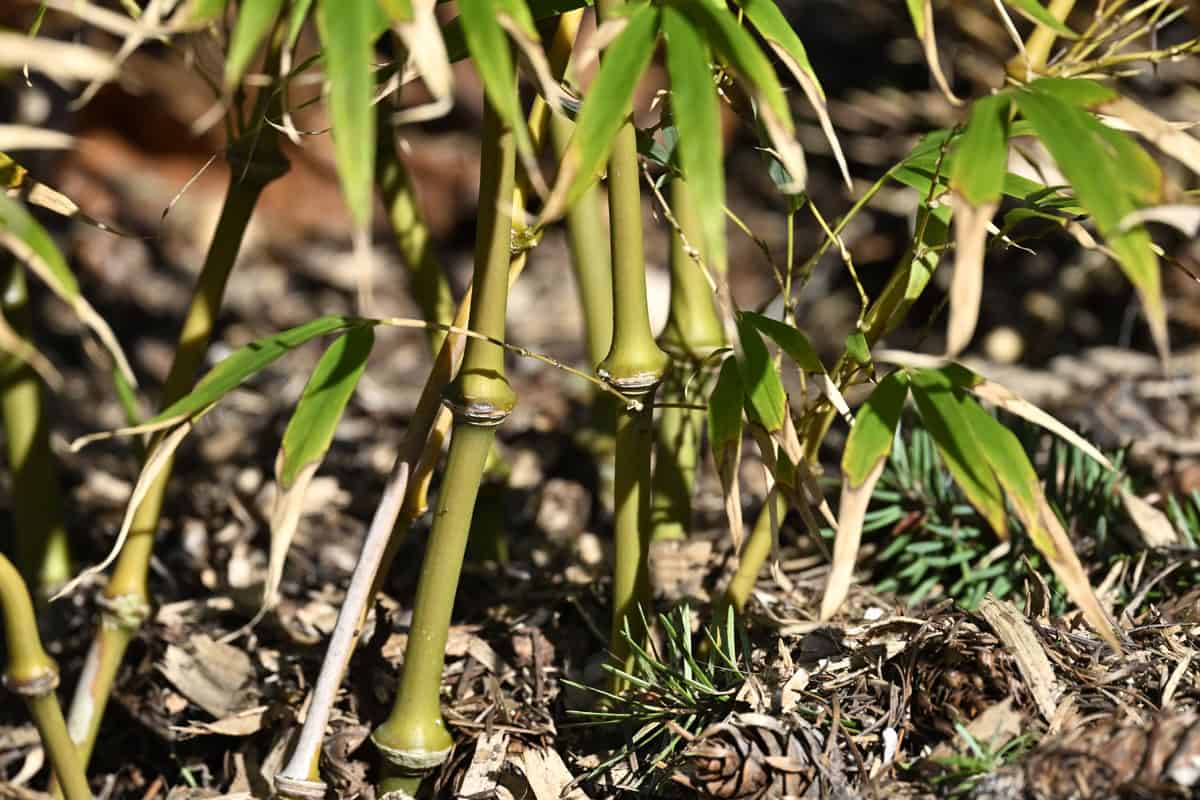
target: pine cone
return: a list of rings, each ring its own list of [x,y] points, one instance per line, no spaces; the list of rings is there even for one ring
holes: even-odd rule
[[[998,771],[980,783],[972,794],[972,800],[1111,800],[1115,798],[1193,798],[1200,789],[1200,718],[1190,713],[1162,714],[1146,726],[1110,718],[1081,732],[1068,740],[1042,745],[1016,765]]]
[[[818,777],[818,769],[812,754],[813,745],[820,746],[819,737],[814,731],[807,731],[806,741],[775,718],[762,714],[744,713],[732,715],[724,721],[706,728],[685,750],[684,755],[689,761],[685,771],[674,774],[673,779],[707,797],[722,800],[777,800],[788,796],[801,797]]]

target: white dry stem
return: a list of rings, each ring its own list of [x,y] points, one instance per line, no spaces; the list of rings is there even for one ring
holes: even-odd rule
[[[406,494],[409,475],[409,464],[403,459],[397,459],[371,523],[327,649],[321,670],[311,696],[308,712],[290,760],[275,780],[311,782],[310,770],[319,752],[324,734],[341,681],[361,631],[360,626],[381,561],[394,528]]]

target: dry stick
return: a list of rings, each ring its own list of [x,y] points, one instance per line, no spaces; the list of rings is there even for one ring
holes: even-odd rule
[[[369,529],[327,649],[319,676],[311,696],[307,715],[289,763],[275,776],[275,786],[279,796],[293,798],[323,797],[326,789],[325,782],[309,777],[316,773],[322,740],[341,681],[361,630],[362,610],[366,608],[373,589],[379,564],[393,532],[394,524],[408,487],[409,463],[398,460],[389,478]]]
[[[180,334],[174,360],[163,390],[162,408],[187,394],[204,359],[229,274],[235,262],[244,232],[263,188],[286,172],[288,163],[278,148],[278,134],[265,124],[232,144],[227,155],[231,168],[230,183],[217,227]],[[146,579],[171,469],[168,463],[138,507],[129,536],[118,557],[114,572],[102,597],[102,624],[90,649],[69,711],[69,727],[85,765],[90,757],[115,677],[126,649],[151,609]],[[152,454],[155,443],[147,451]]]
[[[13,485],[13,511],[16,527],[17,564],[40,603],[71,578],[70,547],[63,516],[62,490],[49,439],[49,430],[43,402],[41,381],[29,363],[12,354],[0,353],[0,414],[6,436],[6,453]],[[0,256],[0,313],[18,336],[28,341],[32,322],[24,271],[11,254],[5,253]]]
[[[5,686],[25,701],[39,733],[44,748],[50,760],[56,782],[67,800],[88,800],[92,797],[79,753],[69,735],[55,691],[59,681],[59,668],[44,650],[37,629],[32,602],[19,573],[4,556],[0,554],[0,610],[3,614],[8,660],[3,680]]]

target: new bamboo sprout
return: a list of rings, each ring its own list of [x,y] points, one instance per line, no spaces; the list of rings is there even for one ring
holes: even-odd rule
[[[2,612],[8,660],[3,678],[4,685],[25,701],[50,761],[58,785],[67,800],[90,800],[91,795],[79,753],[69,735],[55,691],[59,681],[59,672],[56,664],[45,652],[38,633],[32,602],[21,576],[9,560],[0,554],[0,608]]]
[[[0,352],[0,414],[6,441],[6,454],[12,480],[12,500],[15,522],[17,562],[25,579],[39,598],[47,597],[71,578],[69,542],[64,522],[61,486],[50,447],[48,427],[43,402],[41,381],[30,365],[15,356]],[[11,328],[28,341],[32,325],[25,275],[13,256],[5,253],[0,256],[0,311]]]
[[[444,761],[454,743],[441,717],[440,692],[445,646],[471,519],[486,458],[494,441],[496,427],[510,414],[516,398],[505,376],[503,348],[488,342],[472,338],[466,345],[461,369],[447,392],[446,402],[456,419],[447,464],[419,580],[401,680],[390,717],[371,735],[385,762],[380,794],[411,795],[422,773]],[[507,299],[516,155],[513,137],[489,103],[485,108],[480,181],[480,213],[475,252],[476,274],[470,316],[472,330],[500,339],[504,336]]]
[[[671,181],[671,207],[679,229],[672,232],[670,257],[671,297],[668,321],[658,343],[672,357],[673,367],[664,382],[661,397],[663,405],[656,431],[654,477],[650,519],[654,541],[686,538],[691,526],[691,502],[705,416],[703,409],[685,407],[689,398],[704,397],[712,370],[708,360],[712,353],[725,345],[723,326],[717,313],[713,293],[704,274],[687,251],[686,246],[702,241],[698,219],[685,182],[678,178]]]
[[[203,363],[229,274],[235,262],[247,224],[263,189],[286,172],[289,164],[279,149],[278,135],[273,127],[263,124],[232,144],[227,154],[231,174],[225,202],[181,330],[173,362],[162,392],[161,408],[188,394]],[[115,676],[127,647],[150,610],[147,578],[155,536],[171,470],[169,464],[160,474],[138,509],[128,538],[119,555],[112,576],[101,599],[102,623],[90,650],[69,711],[70,730],[85,764],[90,757]]]
[[[623,632],[627,624],[635,639],[641,636],[641,616],[636,606],[649,607],[650,589],[648,572],[649,524],[649,501],[653,439],[652,410],[654,392],[668,366],[668,356],[657,346],[650,326],[647,302],[641,203],[636,136],[632,121],[627,119],[616,135],[608,165],[610,230],[613,265],[614,332],[610,351],[596,372],[623,394],[642,401],[641,410],[624,409],[619,413],[616,428],[614,497],[615,560],[613,586],[613,611],[610,646],[616,664],[624,665],[630,654]],[[597,4],[601,22],[613,18],[626,4],[621,0],[602,0]]]

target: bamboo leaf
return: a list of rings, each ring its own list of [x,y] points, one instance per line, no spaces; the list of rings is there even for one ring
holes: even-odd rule
[[[1048,27],[1060,36],[1069,39],[1077,39],[1078,35],[1063,22],[1054,17],[1038,0],[1004,0],[1005,3],[1013,8],[1029,20]]]
[[[1036,473],[1017,437],[972,400],[966,399],[960,406],[967,423],[986,456],[989,464],[1036,548],[1044,556],[1056,575],[1063,583],[1070,598],[1081,610],[1088,623],[1119,653],[1121,648],[1112,625],[1096,597],[1083,567],[1057,517],[1047,503]]]
[[[736,0],[738,4],[759,33],[796,79],[810,104],[813,108],[848,188],[852,185],[845,157],[828,112],[825,94],[803,44],[774,0]]]
[[[1086,111],[1061,99],[1065,87],[1079,95],[1098,96],[1099,92],[1088,86],[1086,81],[1050,81],[1043,79],[1032,83],[1028,90],[1016,92],[1014,97],[1022,113],[1030,122],[1065,176],[1069,179],[1077,196],[1116,256],[1119,264],[1140,295],[1157,348],[1164,358],[1168,351],[1165,307],[1163,302],[1158,264],[1149,235],[1142,226],[1122,230],[1122,221],[1136,209],[1135,199],[1144,199],[1154,185],[1161,185],[1161,174],[1153,163],[1148,167],[1143,159],[1130,153],[1141,150],[1122,134],[1105,126]]]
[[[283,5],[283,0],[256,0],[252,2],[242,2],[239,6],[236,23],[232,33],[225,63],[224,84],[226,91],[232,91],[241,81],[252,59],[275,25]]]
[[[371,327],[356,327],[335,339],[315,367],[288,424],[276,459],[275,472],[277,488],[271,515],[271,546],[262,607],[258,613],[259,618],[275,604],[285,560],[301,516],[308,487],[332,442],[335,430],[363,373],[374,342],[374,333]]]
[[[77,204],[65,195],[51,187],[32,178],[24,167],[5,153],[0,151],[0,189],[6,190],[9,195],[18,197],[27,204],[44,208],[69,219],[77,220],[101,230],[121,236],[130,235],[112,226],[97,220],[84,213]]]
[[[236,350],[211,369],[197,384],[192,391],[144,423],[107,432],[82,437],[72,442],[72,448],[76,450],[97,439],[155,431],[171,427],[202,412],[248,379],[291,350],[319,336],[341,332],[354,327],[373,325],[373,321],[352,317],[331,315],[323,317],[273,335],[259,339]]]
[[[129,363],[111,328],[81,293],[78,283],[69,266],[48,232],[37,222],[21,204],[0,192],[0,247],[7,249],[33,272],[61,299],[68,304],[84,325],[91,329],[114,360],[118,368],[129,382],[136,385],[136,379]]]
[[[825,368],[814,348],[805,334],[798,329],[785,323],[755,312],[742,312],[742,316],[760,332],[770,338],[806,373],[825,373]]]
[[[985,453],[974,436],[962,407],[964,398],[941,371],[933,369],[911,370],[912,393],[922,420],[934,441],[947,468],[970,502],[1001,538],[1006,539],[1008,535],[1004,498]]]
[[[176,427],[158,443],[146,461],[133,488],[119,532],[110,551],[100,563],[84,570],[55,594],[52,600],[56,600],[70,593],[84,580],[103,571],[116,559],[129,535],[137,511],[142,502],[159,477],[170,465],[176,450],[194,426],[195,420],[190,419]]]
[[[954,94],[940,64],[940,57],[938,52],[934,24],[932,0],[907,0],[907,6],[917,37],[921,42],[931,74],[940,90],[952,105],[962,105],[963,101]]]
[[[659,29],[660,11],[656,5],[647,4],[638,7],[628,16],[615,19],[604,24],[620,31],[605,51],[599,69],[586,94],[576,120],[576,127],[562,155],[556,182],[541,214],[542,224],[561,215],[566,206],[571,205],[601,175],[617,132],[629,116],[635,86],[648,65],[655,49]]]
[[[725,509],[736,551],[744,537],[744,527],[741,508],[738,475],[743,437],[743,390],[736,360],[728,357],[723,363],[715,386],[709,398],[708,411],[708,429],[710,445],[725,501]]]
[[[967,201],[976,206],[997,201],[1001,194],[1007,169],[1008,120],[1011,101],[1006,94],[998,94],[980,99],[974,103],[964,132],[957,141],[950,172],[951,187],[959,192]]]
[[[671,5],[662,11],[662,28],[667,48],[667,66],[672,94],[671,113],[679,133],[678,149],[679,159],[703,232],[706,258],[720,275],[726,272],[726,230],[724,165],[717,94],[709,64],[710,58],[704,39],[691,21]]]
[[[875,486],[881,476],[893,443],[903,407],[908,393],[908,382],[904,371],[895,371],[883,379],[858,411],[843,453],[842,466],[843,475],[832,564],[821,607],[820,619],[829,619],[843,603],[848,593],[861,538],[864,519]]]
[[[369,225],[373,208],[373,187],[376,129],[376,115],[372,106],[374,89],[373,68],[373,43],[379,29],[376,21],[381,12],[374,0],[321,0],[317,7],[317,26],[324,51],[328,89],[327,99],[332,127],[337,169],[346,201],[357,228],[364,231]]]
[[[954,358],[968,345],[976,329],[983,291],[983,271],[988,228],[999,205],[996,199],[976,205],[957,195],[953,198],[955,246],[954,268],[949,294],[949,309],[946,339],[946,358]]]
[[[719,58],[737,74],[741,83],[750,91],[757,103],[756,109],[777,156],[792,179],[792,184],[783,188],[784,193],[795,194],[803,191],[807,173],[803,151],[794,137],[795,130],[785,95],[770,61],[758,46],[751,34],[738,24],[737,19],[724,3],[700,2],[693,0],[668,0],[669,5],[681,11],[701,30]]]
[[[529,131],[526,125],[516,84],[516,71],[510,44],[498,17],[498,11],[504,10],[511,14],[515,4],[509,0],[499,3],[488,0],[459,0],[460,20],[464,33],[466,44],[484,87],[487,98],[507,127],[513,131],[517,146],[530,177],[540,176]]]
[[[197,25],[207,23],[215,19],[223,13],[229,0],[190,0],[182,13],[189,22]]]
[[[1119,97],[1099,104],[1098,110],[1103,113],[1115,117],[1128,125],[1165,153],[1180,161],[1194,173],[1200,174],[1200,141],[1186,131],[1189,126],[1180,126],[1167,121],[1148,109],[1124,97]]]
[[[757,330],[743,315],[739,314],[736,320],[740,346],[737,360],[747,411],[751,413],[752,419],[771,432],[780,431],[787,413],[787,400],[780,376]]]
[[[453,74],[445,42],[439,28],[435,12],[437,0],[380,0],[380,4],[393,22],[396,30],[433,98],[432,102],[405,110],[396,115],[394,125],[428,120],[446,114],[453,105]]]

